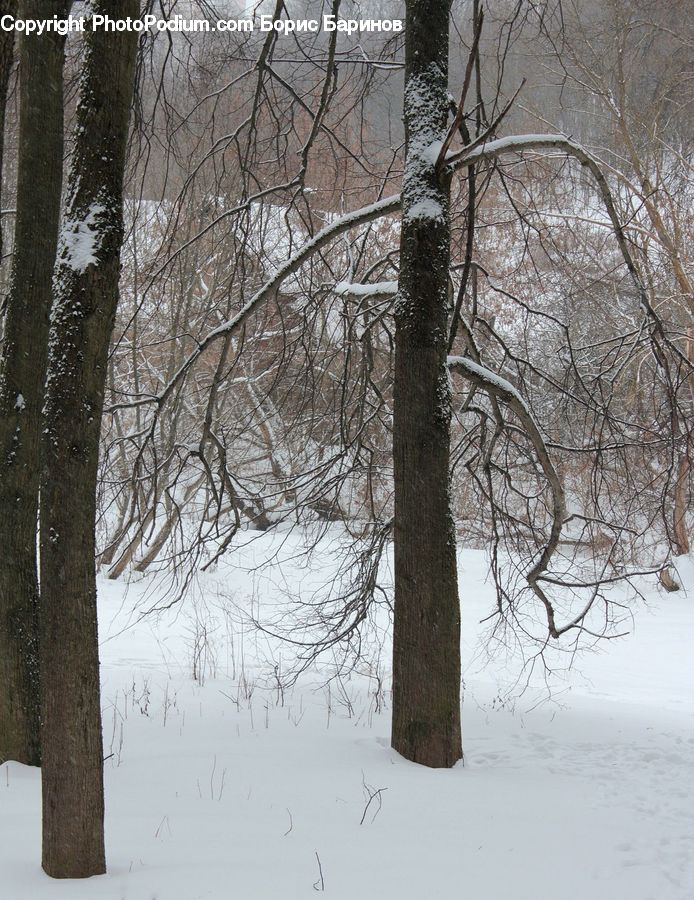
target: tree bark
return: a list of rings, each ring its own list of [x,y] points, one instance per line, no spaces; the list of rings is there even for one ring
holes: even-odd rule
[[[401,265],[396,320],[393,444],[395,484],[395,583],[392,747],[408,759],[431,767],[451,767],[462,755],[460,716],[460,613],[457,582],[455,535],[450,506],[449,475],[450,433],[450,390],[446,364],[448,321],[448,281],[450,246],[449,203],[449,176],[436,170],[436,158],[447,129],[448,34],[449,0],[408,0],[406,18],[405,110],[406,164],[402,198]]]
[[[689,448],[687,447],[681,453],[679,458],[676,484],[675,485],[673,519],[674,548],[677,555],[685,555],[689,553],[690,545],[687,523],[687,516],[689,504],[688,492],[690,471]]]
[[[45,462],[41,490],[41,546],[43,701],[43,868],[52,877],[86,877],[105,872],[103,776],[96,599],[95,542],[96,487],[100,430],[109,346],[117,305],[123,223],[122,201],[129,114],[132,99],[137,36],[134,32],[110,33],[88,30],[77,114],[77,130],[55,274],[55,295],[51,326],[45,412]],[[138,0],[122,0],[117,11],[123,17],[140,15]],[[93,0],[92,13],[113,13],[112,2]]]
[[[46,365],[53,268],[55,264],[63,165],[63,79],[64,37],[53,33],[20,37],[20,108],[17,207],[11,285],[6,307],[5,330],[0,367],[0,569],[0,760],[10,758],[32,765],[40,765],[40,688],[37,557],[37,526],[41,416]],[[18,11],[25,19],[65,14],[65,3],[42,0],[23,0]],[[3,35],[0,56],[0,92],[4,101],[12,54]]]
[[[7,99],[7,95],[14,54],[14,33],[2,31],[0,35],[0,196],[2,192],[2,168],[4,149],[4,137]],[[17,4],[16,0],[0,0],[0,16],[16,14]],[[0,259],[2,255],[3,242],[2,237],[2,230],[0,226]]]

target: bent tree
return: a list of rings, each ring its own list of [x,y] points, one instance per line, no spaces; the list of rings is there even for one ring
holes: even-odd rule
[[[76,119],[76,136],[55,273],[55,294],[51,324],[45,410],[45,465],[41,488],[41,545],[43,700],[43,869],[53,877],[86,877],[105,872],[103,774],[96,603],[95,518],[98,453],[108,350],[117,306],[121,248],[124,232],[122,202],[129,115],[133,92],[137,36],[135,32],[111,33],[88,30]],[[118,13],[135,18],[140,13],[138,0],[123,0]],[[113,12],[108,0],[93,0],[92,14]]]
[[[395,506],[394,529],[395,596],[394,601],[392,747],[408,759],[433,767],[451,767],[462,755],[460,715],[460,613],[457,581],[455,537],[449,490],[450,422],[451,416],[447,358],[448,277],[450,257],[449,192],[450,176],[437,165],[438,151],[446,137],[448,112],[448,40],[450,3],[446,0],[408,0],[406,17],[405,110],[406,158],[402,195],[399,295],[396,307],[393,440]]]
[[[0,616],[0,760],[11,758],[30,765],[40,764],[40,688],[37,556],[37,527],[40,435],[53,271],[56,253],[62,180],[63,146],[63,77],[64,37],[52,32],[20,38],[20,109],[16,223],[10,290],[7,298],[4,339],[0,359]],[[65,1],[25,0],[18,7],[25,19],[66,14]],[[11,60],[11,45],[4,34],[0,70],[0,92],[4,101]]]

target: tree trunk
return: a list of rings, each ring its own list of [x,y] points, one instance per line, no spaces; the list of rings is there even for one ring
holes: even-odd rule
[[[689,456],[689,449],[687,446],[680,455],[678,466],[677,479],[675,487],[673,522],[674,548],[677,555],[685,555],[689,553],[690,545],[687,523],[688,503],[688,493],[690,469]]]
[[[406,18],[405,120],[406,132],[406,167],[403,185],[400,281],[396,317],[394,405],[395,543],[395,584],[392,747],[408,759],[433,767],[451,767],[462,755],[460,719],[460,614],[457,584],[455,536],[450,506],[449,477],[450,429],[450,391],[446,363],[450,240],[448,176],[436,172],[437,143],[444,140],[447,123],[448,21],[450,0],[408,0]]]
[[[20,37],[20,110],[17,209],[11,283],[6,310],[4,341],[0,361],[0,568],[0,759],[12,758],[30,765],[40,765],[40,670],[38,655],[37,523],[41,421],[51,301],[59,219],[63,157],[63,69],[64,37],[48,32],[41,36]],[[27,0],[20,5],[20,14],[27,19],[65,14],[65,3]],[[11,54],[3,37],[0,90],[4,101]]]
[[[0,196],[2,191],[2,168],[4,149],[4,141],[7,95],[14,53],[14,33],[10,31],[2,31],[0,35]],[[16,14],[17,0],[0,0],[0,16]],[[3,243],[2,238],[2,230],[0,226],[0,260],[2,256]]]
[[[45,463],[41,491],[41,547],[43,699],[43,869],[53,877],[86,877],[105,872],[103,821],[103,769],[96,603],[95,538],[96,486],[100,432],[109,345],[116,312],[123,226],[122,199],[129,112],[132,99],[137,36],[134,32],[112,33],[88,30],[77,118],[76,138],[55,275],[55,295],[51,326],[45,412]],[[138,0],[121,0],[118,15],[138,17]],[[93,13],[113,13],[113,3],[93,0]]]

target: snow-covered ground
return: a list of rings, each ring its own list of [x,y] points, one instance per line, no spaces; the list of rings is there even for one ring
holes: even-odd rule
[[[634,610],[633,634],[575,658],[571,671],[549,675],[550,701],[537,668],[526,691],[519,698],[507,689],[518,675],[518,660],[485,657],[478,640],[493,600],[482,552],[461,552],[464,668],[464,763],[449,771],[430,771],[399,758],[389,747],[389,701],[373,678],[358,674],[325,684],[317,671],[306,674],[293,689],[281,691],[273,675],[278,649],[243,623],[240,611],[259,601],[281,601],[282,581],[246,572],[249,550],[230,557],[203,585],[204,599],[137,623],[132,607],[148,603],[162,583],[154,577],[130,585],[101,581],[100,608],[107,805],[108,875],[83,882],[55,882],[40,871],[40,773],[10,761],[0,768],[0,896],[5,900],[203,900],[300,900],[320,893],[333,900],[455,900],[692,900],[694,888],[694,567],[683,570],[690,594],[661,595],[654,587]],[[293,587],[305,573],[298,564],[285,570]],[[189,677],[193,655],[204,676],[202,683]],[[268,536],[254,545],[253,554],[262,555],[274,539]],[[282,668],[291,654],[284,648]]]

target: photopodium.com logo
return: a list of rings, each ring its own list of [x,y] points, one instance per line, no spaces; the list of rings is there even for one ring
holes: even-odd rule
[[[150,14],[139,18],[118,18],[100,14],[88,16],[69,16],[62,18],[55,16],[45,19],[23,19],[7,14],[0,17],[0,30],[7,32],[12,31],[38,36],[50,32],[66,35],[73,32],[81,33],[102,30],[113,33],[126,32],[150,33],[155,32],[184,32],[189,33],[274,31],[280,34],[293,34],[325,32],[338,32],[350,35],[361,33],[397,33],[403,31],[403,21],[399,19],[346,19],[330,14],[324,15],[319,19],[277,19],[265,14],[255,18],[225,19],[212,20],[202,18],[188,19],[178,14],[167,20]]]

